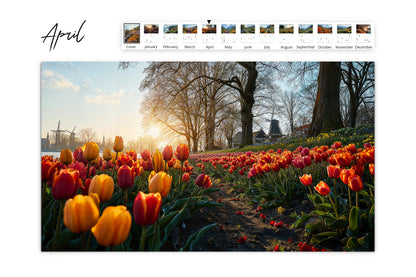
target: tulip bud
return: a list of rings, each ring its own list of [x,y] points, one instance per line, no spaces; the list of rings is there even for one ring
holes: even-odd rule
[[[86,142],[82,147],[83,152],[83,156],[86,160],[90,162],[96,159],[96,158],[99,154],[99,149],[98,145],[94,142]]]
[[[304,174],[303,176],[299,177],[300,182],[305,186],[310,186],[312,183],[312,176],[309,174]]]
[[[148,226],[154,224],[158,218],[162,202],[162,196],[158,193],[152,193],[146,194],[140,191],[136,197],[133,206],[133,211],[134,219],[137,225],[144,226]]]
[[[163,160],[167,162],[171,160],[173,156],[173,149],[171,145],[167,145],[164,149],[162,153],[163,159]]]
[[[208,188],[212,186],[211,180],[209,176],[204,174],[200,174],[196,179],[195,181],[196,185],[200,186],[201,187]]]
[[[117,174],[118,179],[118,183],[119,187],[123,189],[130,188],[132,187],[134,183],[135,173],[134,169],[126,165],[124,165],[120,167]]]
[[[105,246],[113,246],[118,245],[124,242],[127,238],[129,234],[131,225],[131,216],[129,212],[125,206],[110,206],[106,208],[103,212],[96,225],[90,229],[99,244]]]
[[[189,173],[185,172],[183,175],[182,180],[182,182],[188,182],[190,177]]]
[[[162,155],[157,149],[153,156],[152,160],[153,164],[153,169],[157,172],[166,170],[165,169],[165,163],[163,159]]]
[[[330,189],[328,185],[323,181],[319,181],[321,182],[319,183],[315,186],[315,190],[322,195],[328,195],[330,193]]]
[[[113,146],[113,150],[116,152],[121,152],[123,150],[124,146],[123,140],[121,136],[116,136],[115,139]]]
[[[85,232],[89,230],[97,223],[99,216],[99,210],[93,196],[85,196],[78,194],[73,198],[66,201],[64,208],[64,224],[71,232],[76,233]]]
[[[106,148],[105,150],[104,148],[103,155],[104,160],[108,161],[112,159],[112,153],[110,149]]]
[[[183,161],[187,160],[189,155],[189,149],[188,145],[184,144],[179,144],[176,149],[175,154],[178,160]]]
[[[100,174],[102,175],[95,175],[91,181],[88,192],[89,192],[89,194],[93,193],[97,193],[99,197],[101,202],[104,202],[109,200],[112,196],[114,188],[114,183],[113,178],[105,174]]]
[[[374,176],[375,172],[375,164],[373,163],[371,164],[369,164],[369,169],[370,173]]]
[[[161,171],[155,174],[152,174],[154,172],[153,170],[150,176],[149,177],[149,192],[154,193],[160,193],[160,194],[162,198],[166,197],[169,193],[171,187],[172,181],[172,177],[170,176],[165,172]]]
[[[67,148],[66,149],[62,149],[60,155],[60,162],[66,165],[67,165],[71,164],[73,159],[71,150]]]
[[[57,200],[65,200],[74,197],[81,182],[79,178],[79,172],[75,170],[71,169],[61,169],[60,171],[55,172],[53,180],[52,189],[52,196]]]

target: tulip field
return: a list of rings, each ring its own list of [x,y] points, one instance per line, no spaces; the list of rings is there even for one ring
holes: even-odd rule
[[[374,129],[371,125],[358,128],[345,128],[311,138],[284,139],[274,145],[262,145],[205,153],[190,153],[188,145],[166,146],[163,150],[152,153],[145,149],[125,151],[122,137],[116,137],[112,149],[102,149],[102,156],[96,142],[88,142],[76,150],[62,149],[59,159],[48,156],[41,156],[41,251],[374,251],[374,197],[375,193],[374,176],[375,165]]]

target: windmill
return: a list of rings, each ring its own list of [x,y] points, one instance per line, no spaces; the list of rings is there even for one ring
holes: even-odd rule
[[[74,149],[75,147],[75,135],[76,133],[74,132],[76,128],[76,126],[75,126],[72,131],[73,132],[71,132],[67,130],[64,131],[70,133],[69,144],[69,148]]]
[[[55,148],[61,148],[61,133],[66,131],[60,129],[60,121],[58,121],[58,126],[56,130],[50,130],[55,133]]]
[[[272,142],[278,140],[276,139],[282,136],[283,134],[280,128],[279,124],[279,120],[275,119],[274,118],[274,109],[273,107],[272,112],[271,120],[266,120],[269,121],[270,121],[269,132],[269,136]]]

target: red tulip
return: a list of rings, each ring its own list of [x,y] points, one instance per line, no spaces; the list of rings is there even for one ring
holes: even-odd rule
[[[330,193],[330,189],[328,185],[323,181],[319,181],[321,182],[319,183],[315,186],[315,190],[322,195],[328,195]]]
[[[375,164],[373,163],[371,164],[369,164],[369,169],[370,173],[374,176],[375,172]]]
[[[189,155],[189,149],[188,145],[184,144],[179,144],[176,149],[175,154],[178,160],[183,161],[187,160]]]
[[[136,197],[133,206],[133,211],[134,219],[137,225],[144,226],[148,226],[154,224],[158,218],[161,206],[162,200],[162,196],[158,193],[152,193],[146,194],[141,191]]]
[[[327,172],[329,177],[332,178],[339,178],[340,176],[341,170],[339,166],[338,165],[334,166],[335,165],[329,165],[327,168]]]
[[[119,187],[123,189],[132,187],[134,183],[135,173],[134,168],[130,168],[129,166],[125,165],[124,165],[120,167],[117,174],[118,179],[118,183]]]
[[[173,149],[171,145],[167,145],[164,149],[162,153],[163,159],[163,160],[167,162],[168,161],[172,159],[173,155]]]
[[[81,180],[79,178],[79,172],[75,170],[71,169],[63,169],[58,172],[55,172],[53,181],[52,190],[52,196],[57,200],[66,200],[75,196],[78,188],[81,184]]]
[[[190,177],[189,173],[185,172],[183,175],[182,180],[182,182],[188,182]]]
[[[207,188],[211,187],[212,184],[209,176],[204,174],[200,174],[196,179],[195,182],[198,186],[202,187]]]
[[[360,177],[361,176],[353,176],[348,179],[348,185],[351,190],[355,191],[359,191],[363,189],[363,183]]]
[[[343,169],[342,171],[341,169],[340,177],[341,181],[345,184],[348,185],[348,179],[353,176],[355,175],[355,173],[353,169]]]
[[[140,155],[143,160],[146,161],[149,159],[150,159],[151,155],[149,150],[145,149],[146,150],[141,151]]]

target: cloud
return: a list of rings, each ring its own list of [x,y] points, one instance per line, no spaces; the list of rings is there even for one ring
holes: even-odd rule
[[[125,93],[126,92],[122,89],[110,95],[103,93],[101,90],[97,89],[97,91],[101,94],[95,96],[87,95],[85,96],[85,100],[90,103],[100,104],[101,103],[109,105],[120,105],[120,100],[124,97]]]
[[[53,71],[49,70],[43,70],[42,73],[42,85],[55,89],[69,89],[78,92],[80,91],[80,87],[75,85],[68,79],[60,75]]]

